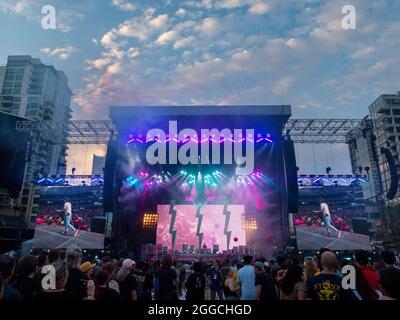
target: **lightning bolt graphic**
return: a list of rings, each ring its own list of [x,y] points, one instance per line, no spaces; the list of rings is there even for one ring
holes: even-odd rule
[[[226,234],[227,240],[227,250],[229,250],[231,237],[231,231],[228,231],[228,229],[230,218],[231,213],[232,212],[228,211],[228,204],[226,204],[225,203],[224,208],[223,214],[225,217],[224,234]]]
[[[196,234],[198,237],[198,239],[199,243],[198,248],[201,249],[203,238],[203,233],[200,233],[203,218],[203,214],[201,214],[201,205],[200,205],[197,207],[196,216],[198,219],[197,229]]]
[[[176,210],[174,209],[175,201],[171,201],[170,206],[169,213],[171,216],[169,231],[170,235],[171,233],[172,243],[172,253],[174,252],[174,248],[176,237],[176,230],[174,229],[174,225],[176,217]]]

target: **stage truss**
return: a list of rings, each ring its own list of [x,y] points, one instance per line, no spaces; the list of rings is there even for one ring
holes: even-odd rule
[[[335,143],[346,143],[348,133],[366,122],[361,119],[289,119],[283,131],[283,135],[290,136],[295,143],[305,144],[309,143],[313,144],[326,143],[330,144]],[[68,144],[105,144],[116,135],[116,128],[111,120],[72,120],[65,129],[68,133]],[[45,121],[40,122],[22,121],[18,121],[16,129],[19,131],[40,131],[42,135],[48,135],[53,137],[57,141],[61,141],[66,137],[56,134],[61,131],[53,127]]]

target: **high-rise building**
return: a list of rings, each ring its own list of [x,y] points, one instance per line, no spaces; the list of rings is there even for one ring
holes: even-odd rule
[[[68,79],[62,71],[56,70],[53,66],[44,64],[38,59],[27,56],[9,56],[5,67],[0,67],[0,111],[31,119],[42,126],[42,130],[33,130],[31,134],[31,149],[29,153],[29,163],[25,177],[25,181],[31,181],[36,173],[42,173],[50,175],[57,174],[65,174],[67,149],[67,128],[70,120],[72,111],[70,107],[72,92],[68,85]],[[51,130],[43,131],[43,126]]]
[[[3,87],[3,83],[6,69],[4,66],[0,66],[0,88],[2,88]]]
[[[376,148],[378,156],[379,169],[380,173],[383,192],[386,196],[390,188],[392,177],[386,155],[381,151],[384,149],[388,149],[393,157],[396,167],[397,172],[400,176],[399,155],[400,157],[400,91],[396,94],[384,94],[378,97],[369,107],[370,116],[374,126],[374,134],[376,138]],[[387,200],[386,203],[400,203],[400,188],[395,195],[393,200]]]
[[[373,129],[372,121],[366,116],[360,126],[348,133],[346,138],[349,146],[350,156],[353,174],[358,175],[365,175],[368,180],[368,184],[362,184],[362,188],[364,199],[365,200],[376,203],[382,199],[382,192],[381,181],[378,162],[378,157]]]

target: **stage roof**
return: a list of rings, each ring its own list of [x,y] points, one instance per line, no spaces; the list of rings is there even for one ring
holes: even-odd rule
[[[254,115],[271,116],[279,116],[289,118],[291,115],[291,105],[242,105],[204,106],[199,106],[194,106],[110,106],[110,115],[111,119],[116,120],[117,118],[136,117],[140,117],[146,114],[150,114],[160,116],[188,116],[225,115],[240,116],[245,115],[250,116]]]

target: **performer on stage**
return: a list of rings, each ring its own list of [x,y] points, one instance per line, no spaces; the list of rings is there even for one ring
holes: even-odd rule
[[[72,212],[72,205],[69,199],[70,198],[65,198],[64,201],[64,223],[65,229],[64,234],[67,235],[68,235],[68,227],[69,227],[73,230],[74,234],[74,236],[75,238],[78,234],[78,229],[77,229],[71,224]]]
[[[335,230],[333,231],[337,232],[337,236],[339,239],[341,235],[341,231],[335,228],[331,223],[331,217],[328,204],[321,198],[320,201],[320,209],[318,212],[322,214],[322,218],[326,229],[327,235],[330,236],[330,229]]]

